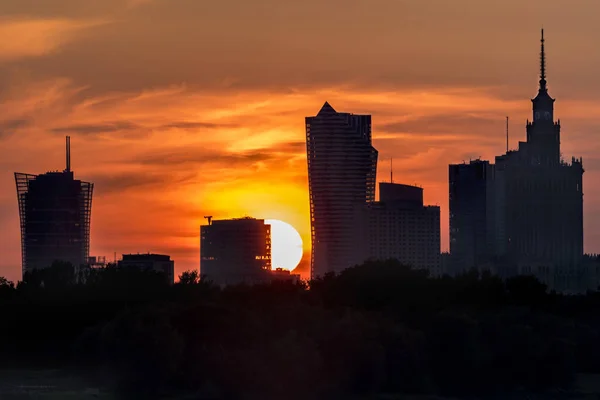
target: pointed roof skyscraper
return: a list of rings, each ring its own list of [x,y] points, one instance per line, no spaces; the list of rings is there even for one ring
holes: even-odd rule
[[[321,115],[332,114],[336,113],[335,109],[326,101],[320,110],[317,115]]]

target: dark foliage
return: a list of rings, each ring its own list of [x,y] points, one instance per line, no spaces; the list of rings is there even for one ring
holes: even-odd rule
[[[276,282],[265,285],[218,288],[202,280],[196,272],[183,273],[179,283],[170,287],[160,275],[149,271],[123,270],[113,267],[102,270],[75,271],[71,266],[59,263],[30,275],[17,285],[0,278],[0,311],[3,321],[0,331],[0,362],[6,367],[68,367],[94,372],[103,379],[112,378],[117,389],[129,397],[152,398],[164,393],[193,393],[198,399],[265,399],[346,398],[381,393],[420,393],[479,397],[486,394],[525,390],[538,392],[570,388],[576,373],[600,373],[600,318],[597,313],[600,297],[596,294],[566,297],[551,293],[532,277],[517,277],[505,282],[491,275],[474,271],[456,278],[430,279],[425,272],[412,270],[393,261],[368,263],[309,283]]]

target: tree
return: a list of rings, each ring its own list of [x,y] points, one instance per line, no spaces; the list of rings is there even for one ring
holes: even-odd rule
[[[0,287],[7,287],[14,288],[14,284],[12,281],[8,281],[5,277],[1,276],[0,277]]]
[[[183,285],[187,285],[198,284],[200,280],[199,272],[196,270],[188,270],[179,275],[179,283]]]
[[[1,298],[5,298],[7,297],[14,291],[15,287],[14,283],[12,281],[8,281],[5,277],[0,276],[0,300]]]

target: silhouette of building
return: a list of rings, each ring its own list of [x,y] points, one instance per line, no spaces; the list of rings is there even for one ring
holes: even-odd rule
[[[223,285],[246,283],[251,284],[264,282],[269,279],[271,270],[271,226],[262,219],[246,218],[223,220],[213,220],[210,216],[208,225],[201,226],[201,259],[200,272],[202,276],[216,284]]]
[[[382,260],[391,259],[396,259],[406,265],[419,269],[428,269],[433,276],[441,276],[440,259],[440,208],[436,206],[423,206],[423,189],[415,186],[381,182],[379,185],[380,201],[371,203],[366,206],[368,220],[366,233],[368,237],[364,239],[368,246],[369,258]]]
[[[477,159],[466,163],[449,165],[449,221],[450,251],[453,256],[454,266],[454,272],[460,272],[477,266],[488,261],[492,250],[494,229],[493,220],[494,182],[494,166],[487,161]]]
[[[296,283],[300,281],[300,275],[298,274],[292,274],[291,271],[281,268],[277,268],[273,270],[271,270],[270,280],[273,281],[283,281]]]
[[[312,248],[311,259],[311,277],[317,277],[331,271],[338,272],[360,262],[365,259],[364,246],[357,246],[358,236],[362,228],[355,223],[366,203],[375,201],[375,185],[378,151],[372,146],[371,131],[371,116],[337,112],[326,102],[316,116],[306,118],[306,138],[310,203]]]
[[[86,265],[87,266],[94,269],[107,267],[108,262],[107,264],[106,256],[89,256]]]
[[[170,259],[169,255],[154,254],[149,253],[145,254],[122,254],[122,260],[118,260],[118,268],[136,268],[143,271],[150,270],[164,274],[166,279],[169,284],[174,284],[175,275],[174,270],[174,261]]]
[[[90,242],[90,224],[93,187],[92,183],[75,180],[70,165],[70,137],[66,137],[66,169],[61,172],[50,172],[39,175],[15,173],[16,186],[20,218],[22,261],[22,269],[23,275],[32,270],[47,268],[55,261],[64,261],[79,267],[87,262],[89,254]]]
[[[548,93],[546,81],[544,39],[542,30],[540,65],[540,77],[538,95],[532,100],[533,108],[533,122],[527,121],[527,140],[519,143],[519,149],[495,158],[496,189],[500,194],[497,198],[497,215],[504,224],[497,233],[496,253],[522,265],[538,265],[561,271],[555,277],[553,286],[558,290],[566,290],[573,278],[573,274],[583,258],[583,192],[582,183],[583,171],[582,160],[573,158],[570,164],[564,161],[560,149],[560,120],[554,121],[554,100]]]
[[[554,121],[554,100],[547,90],[544,38],[542,29],[540,61],[540,78],[537,96],[532,101],[533,120],[526,123],[527,141],[520,141],[517,149],[495,158],[495,165],[479,164],[470,167],[472,186],[454,176],[451,168],[450,184],[451,202],[451,233],[457,241],[451,249],[452,255],[470,254],[475,263],[481,263],[486,251],[489,260],[495,264],[496,272],[503,276],[515,274],[534,274],[552,289],[563,292],[578,291],[581,286],[581,264],[583,256],[583,194],[582,179],[584,171],[581,158],[572,158],[570,164],[563,160],[560,148],[560,120]],[[470,208],[457,199],[467,199],[473,197]],[[486,173],[485,179],[479,172],[473,172],[485,165]],[[483,188],[491,184],[492,195]],[[485,237],[483,244],[475,239]],[[486,213],[481,209],[485,203]]]

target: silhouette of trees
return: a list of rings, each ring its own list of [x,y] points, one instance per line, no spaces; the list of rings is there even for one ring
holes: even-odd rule
[[[576,373],[600,373],[600,331],[600,295],[564,296],[546,292],[546,287],[531,277],[518,277],[503,281],[487,272],[469,271],[458,277],[429,278],[427,272],[413,270],[393,260],[375,261],[305,283],[279,281],[255,286],[241,285],[222,289],[207,282],[194,271],[183,272],[178,283],[170,286],[158,272],[112,267],[96,270],[78,270],[64,263],[55,263],[47,270],[34,272],[17,285],[0,278],[0,312],[4,321],[0,334],[0,365],[69,367],[113,378],[117,389],[131,397],[150,398],[166,394],[194,393],[199,398],[295,399],[346,398],[384,393],[399,394],[415,393],[480,397],[490,393],[509,394],[521,389],[536,392],[570,388]]]
[[[179,283],[182,285],[191,285],[199,283],[200,279],[200,277],[199,272],[195,270],[190,270],[192,271],[186,271],[182,273],[179,277]]]
[[[12,281],[8,281],[5,277],[0,276],[0,301],[10,298],[12,296],[15,289],[14,283]]]

